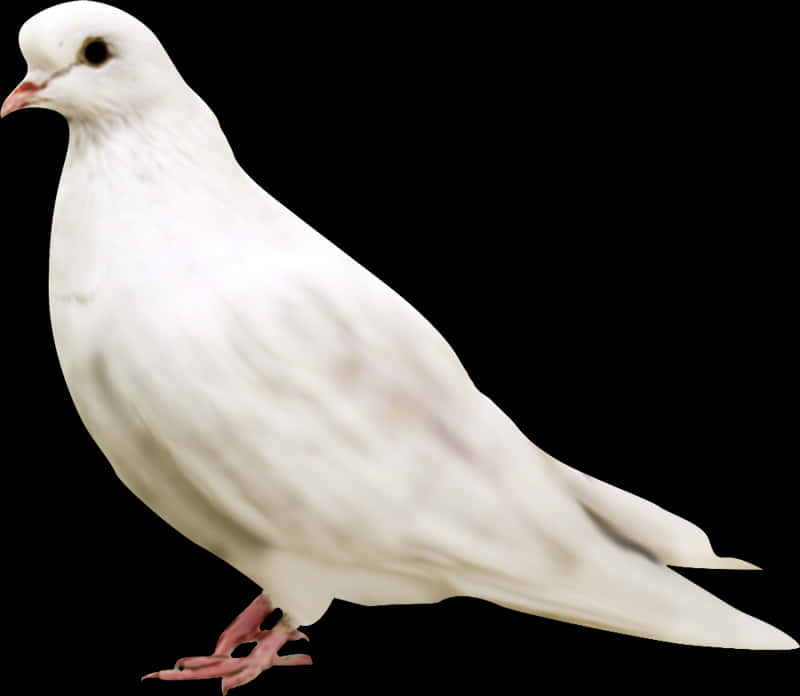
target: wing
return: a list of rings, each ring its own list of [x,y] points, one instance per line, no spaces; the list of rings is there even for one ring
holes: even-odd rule
[[[265,470],[248,469],[239,486],[255,500],[262,500],[290,533],[283,541],[314,554],[336,553],[340,558],[392,565],[411,557],[446,564],[471,556],[480,545],[489,567],[510,551],[531,559],[569,554],[566,550],[539,554],[535,544],[558,547],[596,527],[552,470],[552,465],[493,403],[477,390],[454,352],[433,326],[400,296],[346,256],[289,254],[275,258],[255,276],[227,280],[223,291],[209,297],[206,312],[214,324],[199,323],[196,311],[190,322],[194,345],[212,345],[207,362],[191,372],[212,373],[220,391],[213,396],[220,408],[231,408],[225,419],[237,424],[237,443],[252,443],[251,451],[238,454],[242,459],[259,457],[270,464]],[[548,519],[555,514],[561,521],[560,533],[548,533]],[[497,547],[497,530],[501,530],[505,545]]]
[[[237,487],[237,506],[227,513],[242,516],[241,509],[258,510],[273,533],[269,545],[334,565],[409,576],[434,577],[456,594],[470,594],[521,610],[577,623],[676,642],[737,647],[795,647],[794,642],[779,631],[732,608],[660,564],[677,545],[654,544],[660,531],[681,528],[647,503],[599,482],[589,483],[533,446],[501,410],[475,388],[455,354],[434,328],[402,298],[349,259],[293,254],[274,258],[260,276],[231,279],[209,301],[211,322],[191,343],[212,345],[207,362],[191,371],[212,374],[219,422],[228,424],[231,451],[225,462],[227,484]],[[208,440],[218,442],[226,430],[216,425]],[[661,521],[632,532],[642,519]],[[192,330],[205,325],[194,316]],[[362,602],[358,595],[343,598]]]

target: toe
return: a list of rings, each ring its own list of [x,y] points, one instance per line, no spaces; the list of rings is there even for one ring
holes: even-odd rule
[[[250,667],[242,670],[234,674],[224,676],[222,680],[222,690],[223,696],[225,696],[230,689],[243,685],[255,679],[264,670]]]
[[[205,658],[185,658],[181,660],[182,668],[156,672],[145,675],[142,679],[156,678],[171,681],[194,680],[223,677],[237,673],[245,666],[240,658],[221,658],[217,656]]]
[[[187,657],[179,659],[173,668],[176,670],[183,668],[192,669],[218,665],[224,661],[231,659],[228,655],[215,655],[210,656],[192,657]]]
[[[306,654],[293,654],[284,656],[278,655],[274,659],[273,664],[279,666],[313,665],[312,658]]]

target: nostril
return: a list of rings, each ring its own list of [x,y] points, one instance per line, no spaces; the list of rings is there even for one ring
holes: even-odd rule
[[[22,96],[26,96],[36,92],[46,87],[47,83],[39,84],[29,81],[24,81],[18,85],[14,92]]]

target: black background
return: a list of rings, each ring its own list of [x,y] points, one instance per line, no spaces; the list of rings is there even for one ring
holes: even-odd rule
[[[612,14],[580,10],[525,16],[494,7],[438,13],[405,4],[355,10],[231,2],[203,10],[199,4],[119,2],[155,30],[185,78],[216,112],[241,164],[267,190],[405,296],[433,322],[456,349],[480,388],[502,406],[537,444],[567,463],[653,500],[707,530],[718,553],[745,558],[765,568],[764,572],[680,571],[730,603],[800,637],[796,600],[795,341],[796,191],[787,169],[798,153],[789,147],[786,17],[761,15]],[[67,124],[55,113],[29,109],[0,123],[3,220],[7,454],[5,470],[6,673],[39,694],[75,686],[85,694],[217,694],[219,683],[138,683],[141,673],[170,666],[179,656],[208,653],[221,630],[259,591],[249,581],[166,525],[124,488],[86,433],[67,395],[53,348],[47,308],[47,261],[52,205],[66,146]],[[589,689],[636,693],[658,686],[691,691],[758,684],[774,694],[798,666],[798,654],[701,649],[627,637],[514,613],[473,599],[457,598],[432,606],[366,608],[338,601],[308,632],[314,667],[274,669],[235,693],[405,687],[418,691],[469,689],[491,682],[497,690]],[[0,89],[8,93],[25,73],[15,38],[22,21],[48,3],[13,2],[0,10]]]

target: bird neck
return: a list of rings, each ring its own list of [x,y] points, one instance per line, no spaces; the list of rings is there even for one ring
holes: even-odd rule
[[[175,177],[196,176],[198,172],[210,172],[216,175],[231,176],[238,168],[234,156],[214,114],[196,94],[188,90],[181,97],[150,105],[141,110],[131,108],[88,119],[69,119],[70,132],[68,153],[65,168],[75,167],[108,173],[123,171],[137,179],[165,181],[166,174]]]

